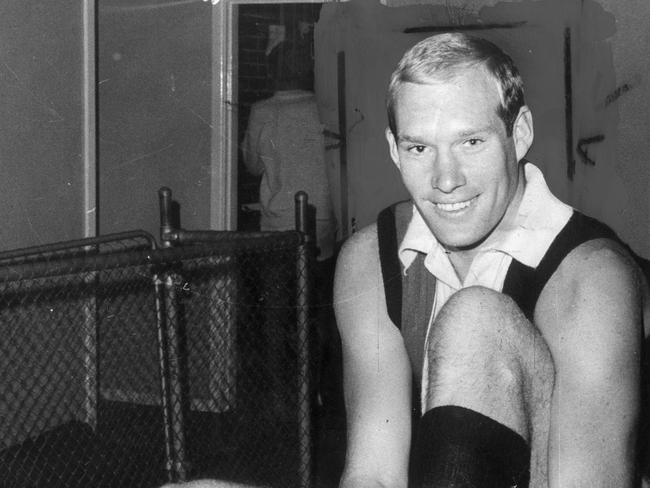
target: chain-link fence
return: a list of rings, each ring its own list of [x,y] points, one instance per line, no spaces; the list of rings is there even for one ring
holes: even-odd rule
[[[311,447],[307,270],[309,252],[303,233],[295,232],[258,233],[203,232],[185,235],[181,246],[157,248],[154,240],[144,233],[130,233],[0,254],[0,487],[153,487],[169,481],[206,477],[283,487],[311,486]]]

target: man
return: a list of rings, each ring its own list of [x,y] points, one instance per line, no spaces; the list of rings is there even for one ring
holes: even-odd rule
[[[524,158],[533,140],[533,116],[524,101],[522,80],[510,58],[490,42],[457,33],[432,36],[407,51],[391,78],[387,102],[390,126],[385,130],[390,152],[412,200],[381,214],[379,223],[361,230],[346,242],[338,260],[335,284],[335,309],[342,342],[348,437],[347,457],[341,487],[629,487],[635,483],[635,444],[640,412],[640,368],[644,309],[647,321],[648,287],[626,247],[604,226],[577,213],[551,195],[539,170]]]
[[[243,160],[248,171],[254,175],[262,177],[260,183],[261,231],[291,230],[295,229],[295,194],[299,191],[305,191],[315,211],[315,231],[319,253],[316,259],[323,261],[331,258],[334,253],[336,227],[333,212],[325,156],[323,125],[320,120],[315,95],[311,89],[313,82],[310,55],[294,43],[285,40],[273,49],[268,57],[269,76],[273,84],[274,93],[271,97],[257,102],[252,105],[242,148]]]

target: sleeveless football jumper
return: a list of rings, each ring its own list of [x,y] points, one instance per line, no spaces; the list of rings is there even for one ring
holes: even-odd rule
[[[424,345],[436,289],[436,279],[424,266],[425,254],[419,252],[405,274],[397,252],[412,216],[412,201],[396,203],[380,212],[377,222],[379,256],[388,313],[394,324],[400,329],[413,371],[413,388],[412,419],[413,435],[410,464],[409,487],[424,488],[445,486],[462,487],[477,486],[498,488],[515,486],[522,488],[529,486],[530,449],[525,440],[515,432],[493,420],[474,411],[455,406],[438,407],[421,414],[420,398],[421,374],[424,357]],[[571,251],[583,243],[598,238],[612,239],[624,245],[609,227],[574,210],[569,220],[552,242],[536,268],[529,267],[513,258],[505,277],[502,292],[513,299],[528,319],[532,322],[537,301],[545,285],[561,263]]]
[[[404,201],[390,206],[380,212],[377,221],[378,244],[382,276],[388,313],[392,321],[401,331],[414,372],[421,369],[424,354],[423,347],[435,294],[436,279],[424,266],[425,254],[419,253],[405,275],[398,254],[399,245],[407,229],[412,213],[412,202]],[[560,264],[570,252],[581,244],[594,239],[605,238],[615,240],[627,248],[610,228],[596,220],[574,210],[570,219],[552,242],[538,266],[534,268],[525,265],[513,258],[505,278],[502,292],[513,299],[528,319],[532,321],[536,303],[545,285]]]

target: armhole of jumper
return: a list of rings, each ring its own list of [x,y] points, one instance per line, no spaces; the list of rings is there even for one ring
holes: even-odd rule
[[[381,211],[377,220],[377,230],[379,254],[384,289],[388,314],[390,318],[397,327],[401,329],[402,303],[402,291],[401,268],[398,256],[398,247],[395,217],[395,206],[390,206]]]
[[[517,303],[529,320],[533,321],[534,311],[538,300],[545,285],[562,262],[571,251],[580,245],[593,239],[606,238],[614,240],[624,245],[612,230],[605,225],[575,210],[566,225],[558,234],[537,267],[533,269],[513,260],[504,284],[503,292],[511,296]]]
[[[619,242],[624,245],[617,236],[610,228],[596,220],[575,210],[565,227],[561,230],[538,266],[536,270],[535,299],[535,305],[545,285],[562,262],[570,252],[580,245],[591,240],[602,238],[606,238]]]

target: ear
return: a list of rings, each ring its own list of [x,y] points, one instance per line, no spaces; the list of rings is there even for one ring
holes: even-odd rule
[[[529,108],[525,105],[520,108],[519,113],[513,125],[513,133],[512,135],[515,146],[517,161],[519,161],[524,158],[529,149],[532,144],[534,137],[534,132],[532,114]]]
[[[390,157],[399,170],[400,168],[399,157],[397,145],[396,138],[392,131],[391,131],[389,127],[386,127],[385,132],[385,136],[389,146]]]

